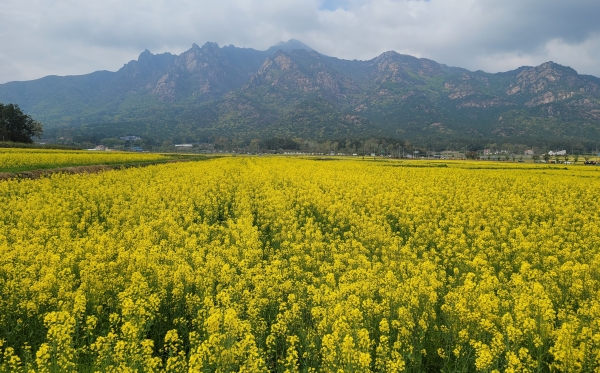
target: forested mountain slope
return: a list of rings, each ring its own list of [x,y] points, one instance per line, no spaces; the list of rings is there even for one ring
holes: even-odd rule
[[[574,69],[550,62],[534,67],[522,67],[513,71],[494,74],[451,67],[429,60],[388,52],[368,61],[347,61],[323,55],[292,39],[263,51],[206,43],[201,47],[197,45],[179,55],[143,53],[116,72],[101,71],[82,76],[48,77],[28,82],[12,82],[0,85],[0,102],[15,103],[46,126],[50,132],[83,133],[105,136],[135,134],[163,139],[176,137],[189,141],[221,136],[248,138],[278,136],[287,137],[324,138],[368,136],[387,136],[407,138],[438,137],[583,139],[598,138],[600,127],[600,78],[578,74]]]

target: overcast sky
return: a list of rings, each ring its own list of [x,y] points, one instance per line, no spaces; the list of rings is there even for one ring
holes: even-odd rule
[[[193,42],[201,45],[208,41],[264,50],[280,41],[296,38],[323,54],[348,59],[370,59],[388,50],[432,59],[444,64],[491,72],[506,71],[525,65],[537,65],[550,60],[573,67],[580,73],[600,76],[600,0],[268,0],[0,0],[0,82],[35,79],[48,75],[75,75],[101,70],[115,71],[147,49],[154,53],[167,52],[178,54],[190,48]]]

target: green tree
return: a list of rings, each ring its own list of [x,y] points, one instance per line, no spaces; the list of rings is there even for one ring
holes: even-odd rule
[[[478,157],[478,156],[477,152],[473,151],[470,151],[466,153],[466,158],[469,159],[477,159]]]
[[[0,103],[0,136],[3,141],[7,141],[27,143],[32,143],[33,141],[32,137],[40,137],[43,132],[42,126],[40,122],[34,120],[31,116],[24,114],[16,104],[4,104]]]
[[[545,154],[544,153],[543,158],[546,162],[548,162],[550,158],[551,158],[549,154]]]
[[[579,154],[575,154],[574,157],[574,161],[575,165],[577,163],[579,158]]]
[[[261,144],[261,140],[259,139],[252,139],[249,146],[251,152],[254,153],[259,153]]]

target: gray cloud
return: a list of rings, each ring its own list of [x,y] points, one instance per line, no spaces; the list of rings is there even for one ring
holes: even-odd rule
[[[116,70],[147,48],[153,52],[181,53],[195,43],[202,44],[207,41],[259,49],[265,49],[281,40],[296,38],[324,54],[351,59],[370,59],[387,50],[428,58],[451,65],[494,72],[513,69],[525,64],[534,65],[550,60],[573,67],[580,72],[600,76],[600,23],[596,20],[600,11],[600,2],[593,0],[405,0],[168,0],[5,0],[0,10],[0,82],[32,79],[52,74],[61,75],[88,73],[97,70]]]

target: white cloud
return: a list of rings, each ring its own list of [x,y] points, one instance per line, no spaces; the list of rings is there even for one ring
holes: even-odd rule
[[[582,43],[574,44],[567,43],[560,39],[553,39],[546,44],[547,60],[552,60],[556,62],[560,61],[560,63],[572,67],[576,66],[579,73],[594,75],[600,77],[599,65],[600,57],[600,32],[593,35]]]
[[[5,55],[4,54],[0,54],[0,72],[6,76],[18,76],[22,75],[22,73],[18,67]]]
[[[596,19],[600,11],[600,3],[596,0],[572,0],[568,2],[555,0],[232,0],[102,0],[5,0],[0,10],[0,82],[38,78],[47,75],[81,74],[103,69],[116,70],[147,48],[153,52],[181,53],[195,42],[201,45],[207,41],[259,49],[265,49],[281,40],[295,38],[325,54],[348,59],[370,59],[387,50],[428,58],[451,65],[494,72],[513,69],[523,64],[537,64],[550,60],[573,67],[580,72],[600,76],[599,56],[600,24]]]

